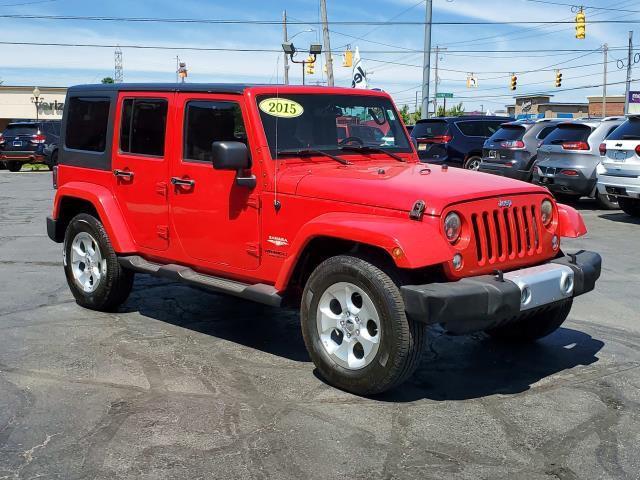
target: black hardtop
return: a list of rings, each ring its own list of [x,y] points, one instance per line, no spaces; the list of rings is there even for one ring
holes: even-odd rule
[[[127,91],[144,92],[195,92],[208,93],[231,94],[242,94],[246,88],[252,87],[263,86],[256,84],[209,83],[115,83],[113,84],[87,84],[71,86],[68,90],[68,94],[72,95]]]

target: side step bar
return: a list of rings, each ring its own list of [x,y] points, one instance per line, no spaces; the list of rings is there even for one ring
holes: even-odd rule
[[[281,306],[282,298],[273,286],[262,284],[246,284],[239,282],[196,272],[188,267],[175,264],[168,264],[164,265],[150,262],[139,256],[124,256],[118,258],[120,264],[127,269],[160,277],[200,287],[219,293],[224,293],[271,306],[277,307]]]

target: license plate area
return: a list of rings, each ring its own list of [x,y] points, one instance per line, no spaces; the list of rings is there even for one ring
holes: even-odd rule
[[[16,147],[21,147],[23,146],[23,142],[21,141],[13,141],[13,146]]]
[[[488,154],[488,157],[492,159],[494,159],[498,158],[497,151],[493,150],[490,150]]]
[[[573,295],[574,281],[574,274],[572,269],[566,265],[550,264],[542,265],[518,270],[504,274],[504,279],[513,282],[519,287],[521,294],[521,311],[525,311],[569,298]]]

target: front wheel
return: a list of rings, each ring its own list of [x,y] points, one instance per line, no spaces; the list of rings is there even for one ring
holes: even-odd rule
[[[356,257],[343,255],[330,258],[319,265],[310,276],[303,293],[301,309],[302,331],[306,347],[321,376],[334,386],[356,394],[369,395],[383,392],[400,384],[413,373],[419,362],[426,344],[426,325],[407,318],[402,297],[398,287],[388,275],[371,263]]]
[[[66,229],[63,254],[64,268],[69,287],[78,304],[86,308],[101,311],[112,311],[125,302],[131,291],[134,278],[133,272],[123,269],[119,263],[102,223],[92,215],[86,214],[79,214],[73,218]]]
[[[477,156],[472,156],[467,159],[464,164],[464,169],[475,170],[475,171],[479,170],[482,161],[481,157]]]
[[[640,217],[640,199],[636,199],[623,197],[618,197],[619,207],[627,214],[634,217]]]
[[[10,172],[19,172],[22,168],[22,163],[18,161],[11,161],[7,162],[7,167]]]
[[[532,342],[551,334],[559,328],[564,322],[569,314],[572,307],[572,298],[558,305],[519,320],[486,331],[491,336],[500,340],[516,342],[521,343]]]

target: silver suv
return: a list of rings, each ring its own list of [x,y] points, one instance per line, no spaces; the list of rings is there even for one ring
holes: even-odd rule
[[[601,159],[602,163],[597,167],[598,179],[598,190],[602,195],[606,194],[615,196],[618,200],[619,205],[625,213],[640,218],[640,116],[632,116],[614,131],[600,147]]]
[[[576,198],[584,196],[596,198],[603,208],[611,209],[618,208],[616,198],[606,193],[597,192],[597,180],[596,167],[601,160],[599,148],[601,143],[620,125],[624,122],[625,117],[608,117],[603,119],[580,119],[561,123],[547,136],[538,150],[538,159],[533,172],[533,182],[545,186],[557,196],[572,196]]]

